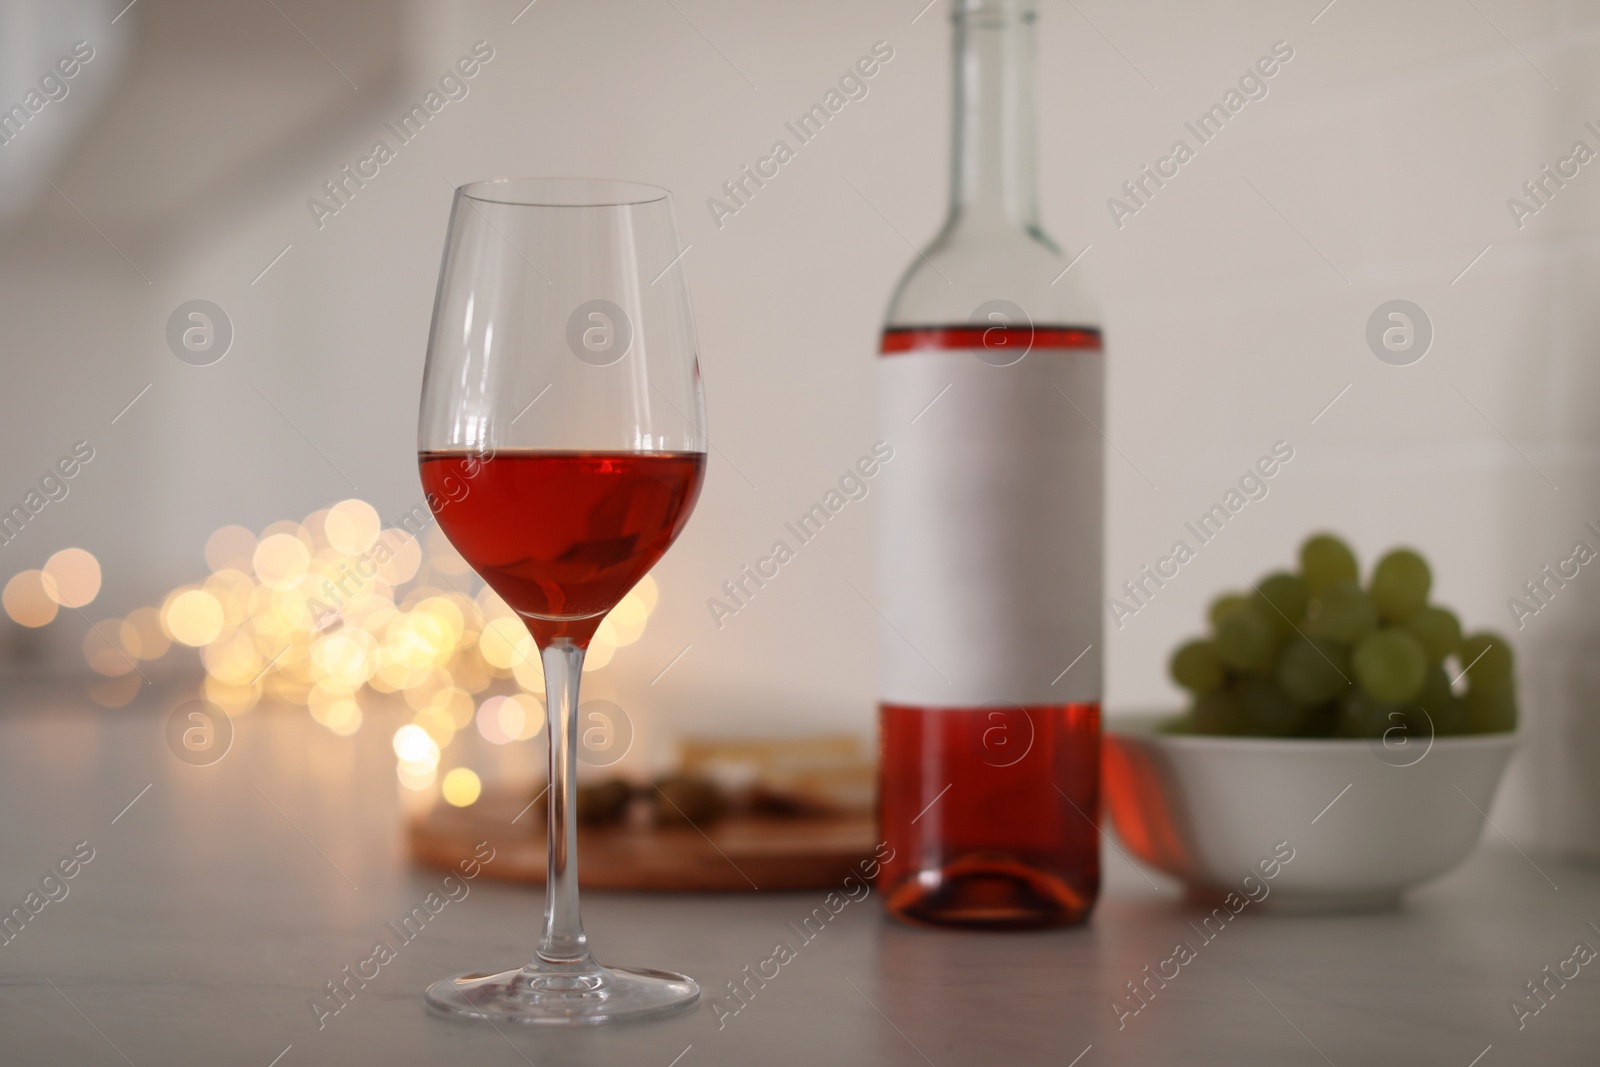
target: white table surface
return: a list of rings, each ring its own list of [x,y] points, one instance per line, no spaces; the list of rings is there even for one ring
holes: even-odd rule
[[[1320,1065],[1423,1064],[1451,1067],[1600,1063],[1600,960],[1580,971],[1520,1032],[1508,1003],[1543,966],[1567,959],[1580,939],[1599,948],[1600,872],[1513,850],[1490,830],[1464,867],[1411,896],[1399,913],[1299,919],[1246,912],[1120,1031],[1110,1005],[1125,983],[1169,955],[1178,939],[1199,944],[1178,891],[1158,876],[1159,888],[1108,849],[1106,890],[1088,927],[1047,933],[993,935],[908,929],[885,921],[875,895],[845,909],[736,1015],[719,1022],[708,1004],[669,1020],[585,1030],[501,1030],[429,1017],[420,995],[429,980],[468,969],[512,966],[530,953],[540,916],[537,892],[477,879],[320,1029],[307,1002],[344,968],[366,958],[387,927],[439,886],[441,875],[406,863],[388,724],[373,722],[352,740],[336,739],[297,711],[258,710],[241,720],[232,751],[216,766],[193,768],[172,757],[162,736],[164,704],[155,694],[117,712],[93,708],[78,686],[9,686],[0,705],[0,906],[9,911],[81,840],[95,856],[0,953],[0,1064],[297,1066],[311,1064],[635,1065],[790,1064]],[[713,995],[772,950],[822,900],[821,892],[710,896],[585,893],[585,920],[603,961],[683,970]]]

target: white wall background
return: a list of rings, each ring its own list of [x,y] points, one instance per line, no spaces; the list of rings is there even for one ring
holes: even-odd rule
[[[9,192],[18,221],[0,237],[0,499],[11,501],[77,438],[91,439],[98,458],[0,557],[6,576],[80,543],[106,564],[105,613],[126,610],[201,572],[204,536],[226,521],[260,527],[353,494],[396,514],[419,498],[412,444],[422,355],[452,184],[496,174],[587,174],[648,180],[675,190],[699,322],[716,457],[690,529],[659,569],[664,604],[617,686],[658,725],[774,731],[871,727],[873,616],[845,581],[870,582],[869,512],[853,507],[719,633],[704,603],[873,441],[871,369],[876,331],[894,280],[941,219],[946,182],[949,3],[916,1],[791,3],[642,0],[468,2],[315,4],[227,5],[142,0],[114,28],[128,30],[123,71],[69,156],[49,172],[56,186]],[[1519,231],[1505,200],[1599,124],[1600,6],[1568,0],[1474,0],[1182,3],[1042,0],[1039,25],[1040,161],[1044,220],[1100,296],[1109,334],[1108,587],[1134,575],[1279,438],[1293,443],[1295,460],[1145,611],[1106,639],[1111,710],[1175,701],[1164,658],[1218,590],[1285,563],[1310,528],[1344,531],[1368,558],[1396,542],[1419,546],[1435,564],[1437,593],[1473,626],[1511,627],[1505,600],[1600,517],[1595,225],[1600,165],[1589,166]],[[1525,838],[1600,837],[1600,796],[1575,807],[1581,734],[1596,753],[1600,577],[1586,572],[1519,634],[1531,741],[1501,806]],[[893,44],[895,59],[746,209],[717,229],[704,203],[878,39]],[[496,59],[320,232],[305,201],[479,38]],[[1280,39],[1296,54],[1250,106],[1123,229],[1113,225],[1105,202]],[[199,296],[227,309],[238,336],[221,364],[189,368],[166,351],[163,324],[176,304]],[[1409,368],[1380,364],[1363,340],[1368,314],[1396,296],[1420,303],[1437,331],[1431,353]],[[20,96],[37,72],[0,67],[0,103]],[[655,688],[646,682],[688,643],[693,648]],[[109,420],[148,383],[152,389],[114,426]],[[67,650],[82,638],[58,622]]]

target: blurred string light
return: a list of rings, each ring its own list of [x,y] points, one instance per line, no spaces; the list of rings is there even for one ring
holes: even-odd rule
[[[99,562],[90,552],[80,548],[68,548],[57,552],[50,557],[42,570],[42,579],[47,595],[60,605],[71,608],[80,608],[94,601],[100,589],[102,577]]]
[[[26,627],[42,627],[54,620],[59,610],[59,604],[46,591],[43,571],[34,569],[21,572],[15,575],[7,582],[3,592],[3,605],[8,616],[14,621]]]
[[[245,714],[265,700],[304,706],[316,722],[338,736],[357,734],[375,700],[398,698],[412,715],[393,737],[398,779],[411,790],[431,790],[437,781],[447,802],[465,807],[478,799],[482,781],[467,767],[454,767],[439,778],[440,763],[456,734],[471,727],[494,745],[533,738],[544,729],[543,678],[538,653],[521,620],[491,589],[485,588],[435,525],[419,540],[403,530],[383,527],[377,510],[363,500],[348,499],[296,521],[274,522],[259,533],[232,524],[216,530],[204,545],[209,576],[171,590],[158,606],[141,607],[123,618],[99,619],[84,638],[83,653],[91,669],[108,680],[90,692],[104,706],[120,707],[136,697],[141,680],[136,664],[163,659],[175,648],[196,648],[205,673],[202,696],[234,716]],[[23,626],[45,627],[66,607],[80,609],[95,600],[101,585],[100,563],[87,551],[71,547],[53,555],[41,570],[22,571],[4,585],[5,613]],[[657,601],[657,586],[648,576],[604,620],[590,646],[585,669],[604,670],[616,650],[640,639]]]
[[[442,787],[442,795],[447,802],[455,806],[463,807],[468,806],[475,802],[481,793],[481,782],[478,775],[467,767],[455,767],[444,776]]]
[[[61,607],[79,609],[91,603],[99,593],[102,577],[99,561],[87,550],[74,547],[58,551],[49,558],[42,569],[26,570],[15,575],[7,582],[0,597],[7,615],[14,621],[26,627],[42,627],[55,619]]]

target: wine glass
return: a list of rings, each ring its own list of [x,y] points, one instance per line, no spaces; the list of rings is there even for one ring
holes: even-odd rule
[[[456,189],[429,338],[420,413],[419,463],[428,506],[459,553],[523,620],[542,656],[549,729],[548,875],[542,937],[532,960],[516,970],[463,974],[429,986],[428,1006],[451,1016],[535,1024],[591,1024],[666,1013],[690,1006],[700,995],[696,982],[678,973],[601,966],[590,953],[579,910],[575,796],[579,686],[585,650],[605,614],[653,567],[682,529],[703,485],[706,440],[694,325],[669,193],[653,186],[587,179],[507,179],[473,183]]]

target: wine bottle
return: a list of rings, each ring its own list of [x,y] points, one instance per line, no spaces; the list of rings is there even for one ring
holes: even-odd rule
[[[953,162],[949,216],[936,238],[915,258],[892,299],[877,361],[879,434],[895,449],[878,486],[876,567],[880,606],[880,822],[892,855],[879,878],[891,915],[912,922],[984,927],[1029,927],[1081,923],[1095,902],[1099,884],[1098,820],[1103,478],[1103,355],[1098,313],[1066,258],[1039,226],[1035,173],[1033,84],[1034,0],[958,0],[954,11]]]

